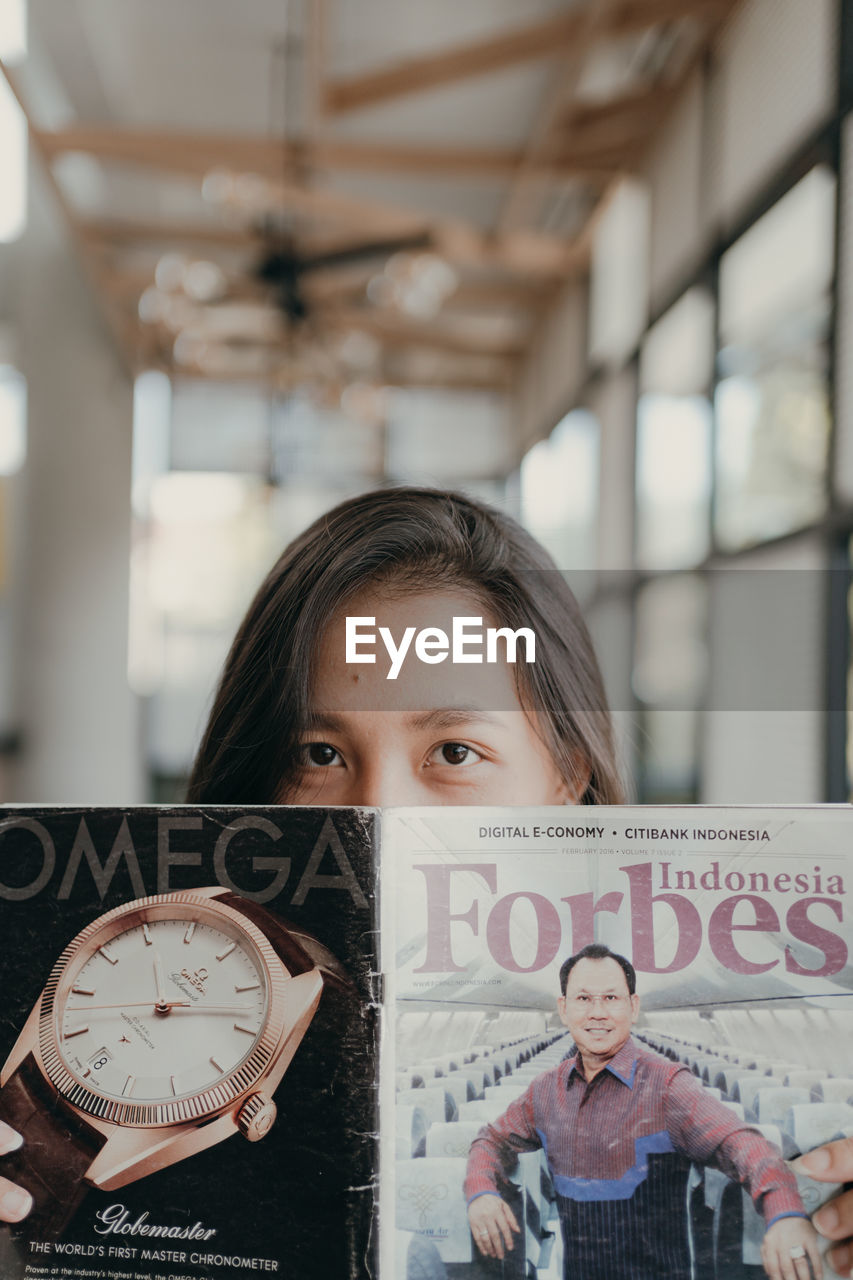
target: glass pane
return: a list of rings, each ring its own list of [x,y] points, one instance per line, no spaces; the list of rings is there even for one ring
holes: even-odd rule
[[[721,259],[719,378],[715,405],[717,418],[715,531],[722,548],[734,549],[799,529],[822,516],[827,504],[826,476],[830,427],[827,342],[830,319],[834,236],[835,180],[830,170],[816,167]]]
[[[711,412],[709,389],[713,375],[714,315],[712,299],[705,289],[695,288],[684,295],[649,331],[641,351],[636,447],[636,564],[647,569],[668,569],[692,566],[707,556],[710,544],[711,458]]]
[[[555,428],[548,439],[537,444],[528,452],[521,466],[521,521],[549,551],[560,569],[594,568],[599,464],[599,427],[596,418],[588,411],[580,409],[569,413]]]
[[[26,380],[15,368],[0,364],[0,476],[11,476],[23,467],[26,455],[27,417],[26,400]]]
[[[637,785],[640,800],[645,803],[693,802],[698,793],[698,718],[706,686],[708,658],[706,632],[707,599],[704,584],[694,576],[682,575],[657,579],[644,587],[637,596],[633,689],[640,706]]]
[[[700,396],[643,395],[639,401],[636,449],[637,520],[636,551],[638,565],[645,568],[664,569],[685,567],[701,561],[709,550],[711,408],[707,398]]]
[[[650,230],[650,202],[647,187],[634,179],[622,181],[604,212],[594,235],[590,287],[590,324],[589,355],[592,362],[619,364],[633,351],[647,321]]]

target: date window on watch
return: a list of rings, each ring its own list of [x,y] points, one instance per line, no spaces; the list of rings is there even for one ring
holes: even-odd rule
[[[106,1065],[112,1061],[113,1056],[111,1052],[104,1046],[95,1051],[87,1060],[87,1065],[92,1072],[97,1072],[103,1069]]]

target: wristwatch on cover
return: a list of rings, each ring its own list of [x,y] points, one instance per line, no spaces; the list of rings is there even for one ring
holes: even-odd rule
[[[0,1074],[0,1117],[24,1136],[23,1147],[0,1161],[0,1174],[31,1192],[35,1207],[18,1229],[29,1238],[49,1238],[60,1234],[90,1186],[114,1190],[220,1142],[238,1130],[252,1142],[267,1134],[277,1113],[272,1097],[317,1010],[325,984],[352,993],[352,983],[330,952],[311,936],[286,925],[263,907],[218,887],[141,898],[94,919],[63,951]]]

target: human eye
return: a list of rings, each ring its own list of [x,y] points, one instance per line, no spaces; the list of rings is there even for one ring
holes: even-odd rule
[[[344,765],[343,759],[339,752],[327,742],[317,741],[303,744],[302,749],[303,764],[310,768],[317,768],[340,767]]]
[[[470,766],[478,763],[484,759],[483,755],[472,747],[462,742],[450,741],[439,744],[433,748],[428,757],[428,764],[433,765]]]

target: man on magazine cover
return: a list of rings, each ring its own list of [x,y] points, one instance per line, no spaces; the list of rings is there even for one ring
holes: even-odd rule
[[[576,1052],[535,1080],[495,1123],[482,1127],[470,1150],[465,1187],[471,1231],[482,1254],[502,1259],[520,1228],[499,1190],[519,1151],[544,1148],[556,1192],[564,1241],[564,1280],[661,1280],[691,1280],[686,1214],[686,1183],[690,1163],[715,1166],[746,1187],[767,1223],[761,1258],[771,1280],[805,1280],[822,1274],[816,1235],[807,1218],[792,1175],[775,1148],[704,1089],[688,1069],[639,1046],[629,1034],[639,1012],[635,972],[629,961],[601,944],[591,944],[564,962],[560,974],[559,1015],[575,1040]]]

